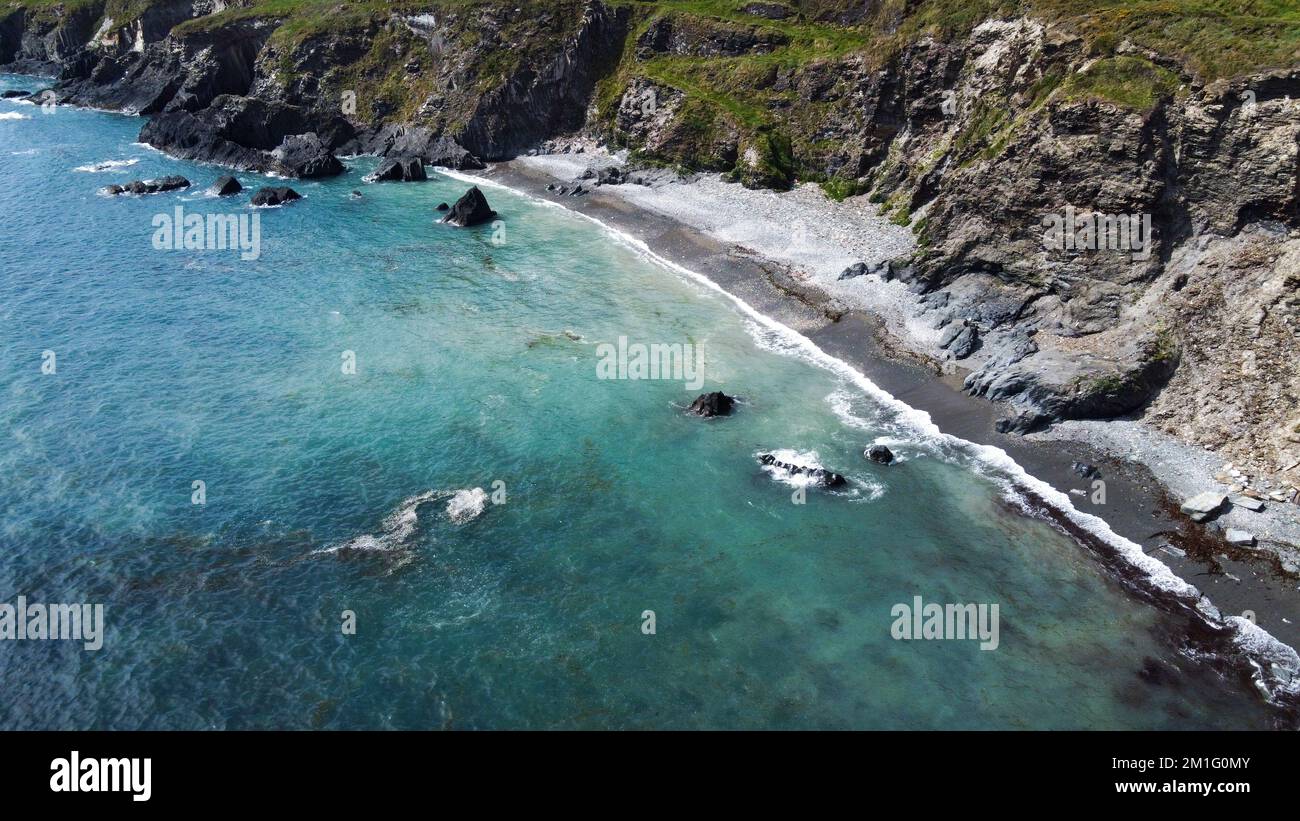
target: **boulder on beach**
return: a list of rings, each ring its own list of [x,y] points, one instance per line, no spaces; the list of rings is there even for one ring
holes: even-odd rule
[[[816,468],[796,465],[779,461],[773,454],[761,454],[758,459],[761,464],[779,469],[791,475],[800,476],[807,476],[820,486],[829,487],[840,487],[847,484],[847,480],[840,474],[820,468]]]
[[[376,170],[363,178],[367,182],[390,181],[406,182],[427,180],[427,175],[422,160],[417,157],[399,157],[387,159],[380,163]]]
[[[272,206],[279,205],[303,198],[299,193],[288,187],[265,187],[258,190],[251,199],[251,204],[255,206]]]
[[[460,227],[467,227],[490,221],[498,215],[491,209],[485,197],[477,187],[472,187],[451,207],[449,213],[440,221]]]
[[[229,196],[240,193],[244,188],[237,179],[230,175],[226,175],[217,179],[215,183],[208,189],[208,193],[218,196]]]
[[[1247,547],[1255,545],[1256,541],[1256,537],[1248,532],[1243,530],[1230,528],[1225,531],[1225,539],[1230,545]]]
[[[131,194],[140,195],[159,193],[187,188],[191,185],[189,180],[181,176],[173,175],[151,180],[137,180],[129,182],[124,185],[111,185],[104,188],[104,192],[111,195]]]
[[[1083,479],[1101,478],[1101,471],[1095,466],[1084,462],[1074,461],[1071,465],[1071,470]]]
[[[889,465],[894,459],[894,455],[890,449],[882,444],[876,444],[871,446],[864,451],[864,456],[871,461],[875,463]]]
[[[1220,510],[1227,498],[1225,494],[1212,491],[1208,491],[1196,495],[1186,500],[1180,507],[1181,511],[1197,522],[1203,522]]]
[[[735,399],[719,391],[699,395],[689,407],[687,412],[698,416],[707,418],[730,415]]]

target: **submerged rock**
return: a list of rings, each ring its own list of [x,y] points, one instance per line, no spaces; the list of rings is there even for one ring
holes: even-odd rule
[[[447,506],[446,511],[449,518],[454,524],[462,524],[476,518],[484,511],[488,496],[482,488],[476,488],[459,490],[453,495]]]
[[[137,180],[121,185],[110,185],[102,190],[111,195],[130,194],[141,195],[159,193],[187,188],[191,185],[189,180],[180,176],[173,175],[151,180]]]
[[[461,227],[467,227],[487,222],[495,218],[497,214],[489,206],[485,197],[477,187],[472,187],[452,206],[449,213],[440,221]]]
[[[227,175],[219,178],[208,190],[209,193],[219,196],[228,196],[240,193],[244,188],[237,179],[232,176]]]
[[[864,452],[864,456],[871,461],[880,464],[890,464],[894,459],[894,455],[890,449],[882,444],[876,444],[871,446]]]
[[[251,204],[255,206],[275,206],[303,198],[300,194],[291,188],[285,187],[265,187],[256,191],[251,200]]]
[[[699,395],[689,407],[687,412],[706,418],[730,415],[735,399],[719,391]]]
[[[374,172],[364,178],[366,182],[389,181],[395,181],[406,182],[427,180],[427,176],[422,160],[417,157],[403,157],[384,160]]]

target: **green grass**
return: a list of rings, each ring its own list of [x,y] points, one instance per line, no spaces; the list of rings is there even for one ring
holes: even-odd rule
[[[1161,98],[1172,95],[1180,84],[1178,77],[1171,71],[1140,57],[1120,56],[1100,59],[1084,71],[1070,75],[1061,86],[1061,94],[1068,99],[1095,99],[1109,102],[1139,111],[1150,111]]]

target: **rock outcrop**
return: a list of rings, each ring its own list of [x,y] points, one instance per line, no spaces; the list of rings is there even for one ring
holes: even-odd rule
[[[696,398],[687,409],[688,413],[707,418],[730,415],[735,399],[719,391],[709,392]]]
[[[187,188],[191,185],[189,180],[181,176],[172,175],[150,180],[135,180],[122,185],[109,185],[102,190],[107,194],[112,195],[130,194],[139,195],[162,193]]]
[[[291,188],[287,187],[264,187],[255,192],[251,199],[251,205],[259,207],[268,207],[281,205],[303,198],[300,194]]]
[[[452,205],[448,213],[442,218],[441,222],[461,227],[467,227],[484,223],[492,220],[498,215],[490,207],[485,197],[476,186],[471,188]]]
[[[416,157],[403,157],[395,159],[391,158],[381,162],[374,172],[364,178],[367,182],[390,181],[406,182],[427,180],[427,176],[421,159]]]
[[[797,465],[780,461],[772,454],[763,454],[759,456],[760,464],[782,471],[791,476],[805,476],[817,485],[831,488],[844,487],[848,481],[840,474],[820,468]]]
[[[208,189],[208,193],[218,196],[229,196],[240,193],[243,189],[241,183],[232,176],[226,175],[221,177]]]

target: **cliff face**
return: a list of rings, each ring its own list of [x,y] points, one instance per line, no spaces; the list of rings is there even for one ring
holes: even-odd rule
[[[1141,411],[1155,424],[1260,472],[1277,474],[1300,457],[1300,366],[1295,359],[1300,242],[1300,22],[1284,5],[1227,17],[1179,16],[1180,4],[1163,4],[1149,25],[1100,3],[1089,17],[1046,0],[1025,0],[1017,12],[943,0],[867,3],[832,0],[723,4],[586,2],[371,3],[73,0],[11,0],[0,8],[0,63],[58,69],[60,100],[154,115],[141,138],[175,154],[251,168],[276,168],[272,151],[293,135],[314,131],[329,150],[415,156],[457,168],[514,156],[559,135],[581,132],[631,150],[634,161],[722,171],[746,186],[782,188],[802,179],[820,182],[831,196],[866,196],[917,235],[918,251],[889,269],[923,297],[922,321],[943,329],[943,348],[928,352],[969,369],[968,391],[1010,403],[1005,428],[1027,430],[1054,418],[1087,418]]]

